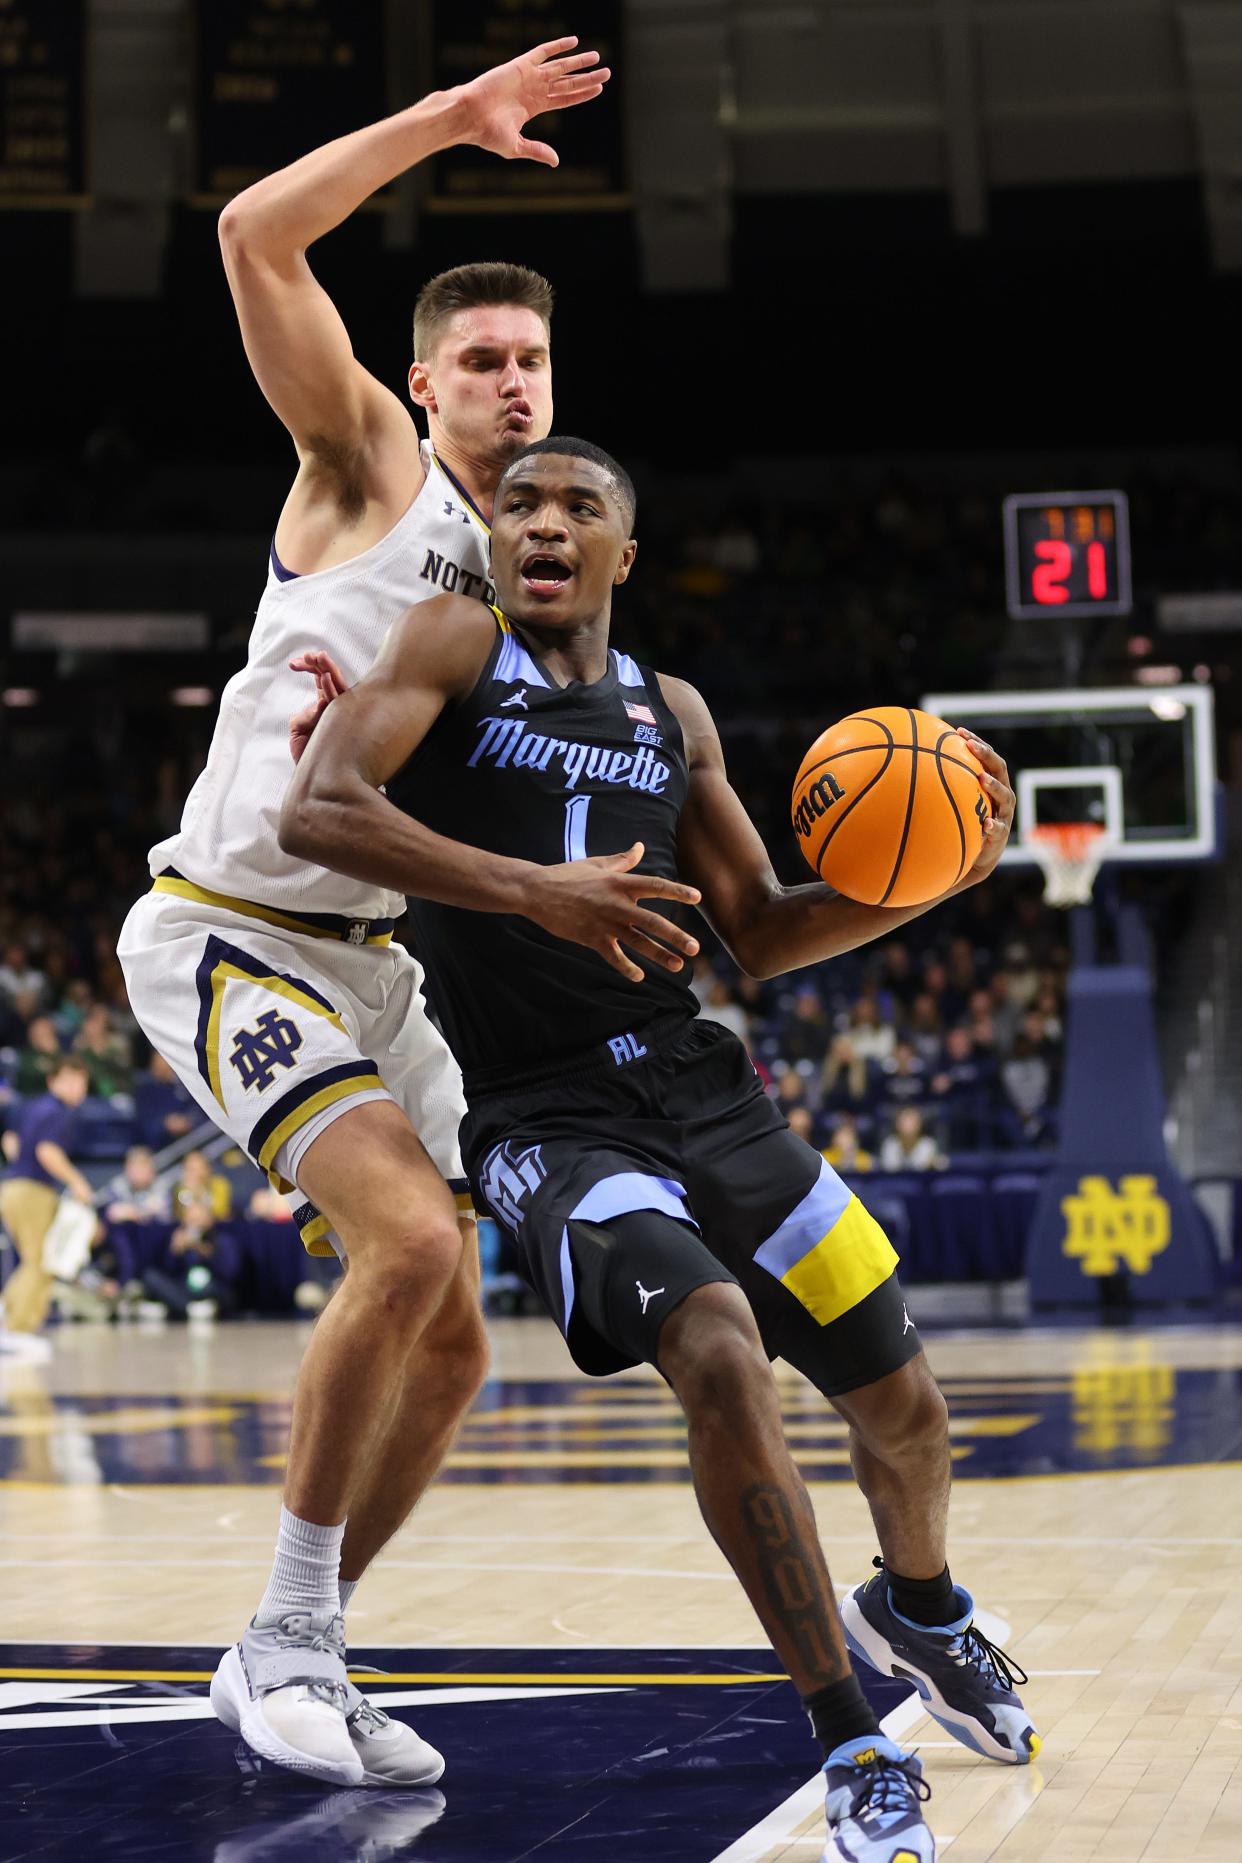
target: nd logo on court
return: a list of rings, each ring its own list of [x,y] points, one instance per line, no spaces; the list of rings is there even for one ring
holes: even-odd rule
[[[1067,1222],[1061,1251],[1069,1258],[1078,1258],[1083,1274],[1090,1276],[1114,1275],[1123,1266],[1138,1275],[1149,1273],[1153,1258],[1167,1247],[1171,1239],[1171,1214],[1168,1202],[1157,1192],[1155,1176],[1135,1175],[1122,1177],[1116,1191],[1107,1177],[1088,1176],[1081,1179],[1076,1194],[1062,1198],[1061,1207]]]

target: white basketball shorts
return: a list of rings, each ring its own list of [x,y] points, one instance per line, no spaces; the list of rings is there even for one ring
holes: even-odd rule
[[[117,946],[133,1013],[152,1046],[163,1055],[209,1117],[244,1149],[291,1203],[307,1250],[317,1255],[344,1252],[329,1223],[296,1189],[299,1163],[314,1139],[344,1112],[370,1101],[389,1099],[399,1105],[464,1210],[470,1203],[457,1141],[464,1109],[459,1068],[426,1011],[422,967],[386,934],[364,941],[369,928],[360,923],[355,944],[336,932],[285,929],[281,914],[237,900],[223,905],[179,877],[161,880],[132,907]]]

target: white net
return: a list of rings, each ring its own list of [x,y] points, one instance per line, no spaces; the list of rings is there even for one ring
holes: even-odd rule
[[[1074,822],[1036,824],[1029,829],[1024,839],[1038,860],[1044,872],[1044,897],[1051,906],[1064,907],[1085,904],[1090,901],[1095,880],[1110,844],[1109,835],[1103,826],[1095,823]]]

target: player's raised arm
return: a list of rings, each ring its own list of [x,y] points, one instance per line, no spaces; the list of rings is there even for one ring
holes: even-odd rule
[[[435,94],[386,120],[325,145],[241,193],[223,210],[219,230],[225,265],[252,370],[271,405],[305,456],[348,458],[366,496],[368,473],[385,444],[403,454],[408,473],[419,473],[417,435],[402,403],[354,358],[345,324],[309,268],[307,248],[354,212],[369,196],[433,153],[459,143],[476,145],[508,159],[525,158],[556,166],[555,151],[522,135],[523,125],[535,116],[597,97],[610,74],[593,51],[578,52],[576,38],[546,43],[464,85]]]
[[[702,912],[741,968],[752,977],[767,978],[836,956],[886,934],[942,902],[937,900],[905,908],[866,906],[847,899],[818,882],[788,888],[780,884],[758,833],[729,782],[718,734],[703,697],[685,682],[661,676],[665,696],[682,723],[690,769],[689,788],[679,827],[678,863],[681,874],[702,889]],[[971,737],[969,746],[982,763],[993,813],[978,861],[944,899],[984,880],[1000,860],[1016,806],[1005,763],[990,747]]]
[[[700,897],[694,886],[632,872],[644,853],[640,842],[623,853],[550,866],[494,854],[441,836],[390,802],[380,790],[412,758],[446,704],[472,690],[495,637],[491,612],[476,600],[446,595],[419,604],[393,627],[369,675],[330,704],[297,766],[282,808],[279,831],[281,850],[371,884],[461,908],[525,916],[555,936],[591,947],[630,980],[642,984],[644,975],[627,950],[676,972],[698,949],[697,939],[639,902],[653,897],[695,905]]]

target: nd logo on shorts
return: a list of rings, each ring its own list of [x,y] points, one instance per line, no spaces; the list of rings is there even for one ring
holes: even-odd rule
[[[229,1060],[247,1092],[256,1087],[264,1091],[273,1083],[277,1068],[292,1069],[297,1052],[303,1042],[303,1036],[296,1023],[273,1008],[260,1015],[254,1030],[241,1029],[236,1032]]]
[[[199,1001],[198,1027],[195,1047],[199,1071],[221,1108],[228,1109],[228,1078],[221,1067],[226,1003],[240,1019],[227,1058],[243,1091],[265,1093],[278,1076],[292,1069],[311,1029],[305,1018],[322,1021],[353,1047],[338,1011],[322,993],[306,981],[275,971],[272,965],[213,935],[207,938],[196,978]],[[330,1038],[325,1045],[335,1049],[339,1045]],[[289,1009],[300,1011],[296,1020]],[[284,1000],[273,1005],[272,997]]]
[[[275,1167],[279,1150],[306,1124],[333,1103],[361,1092],[385,1091],[374,1063],[362,1057],[337,1008],[314,984],[274,969],[273,964],[213,935],[206,939],[196,975],[199,1010],[195,1049],[198,1072],[225,1116],[224,1123],[282,1192],[292,1189]]]

